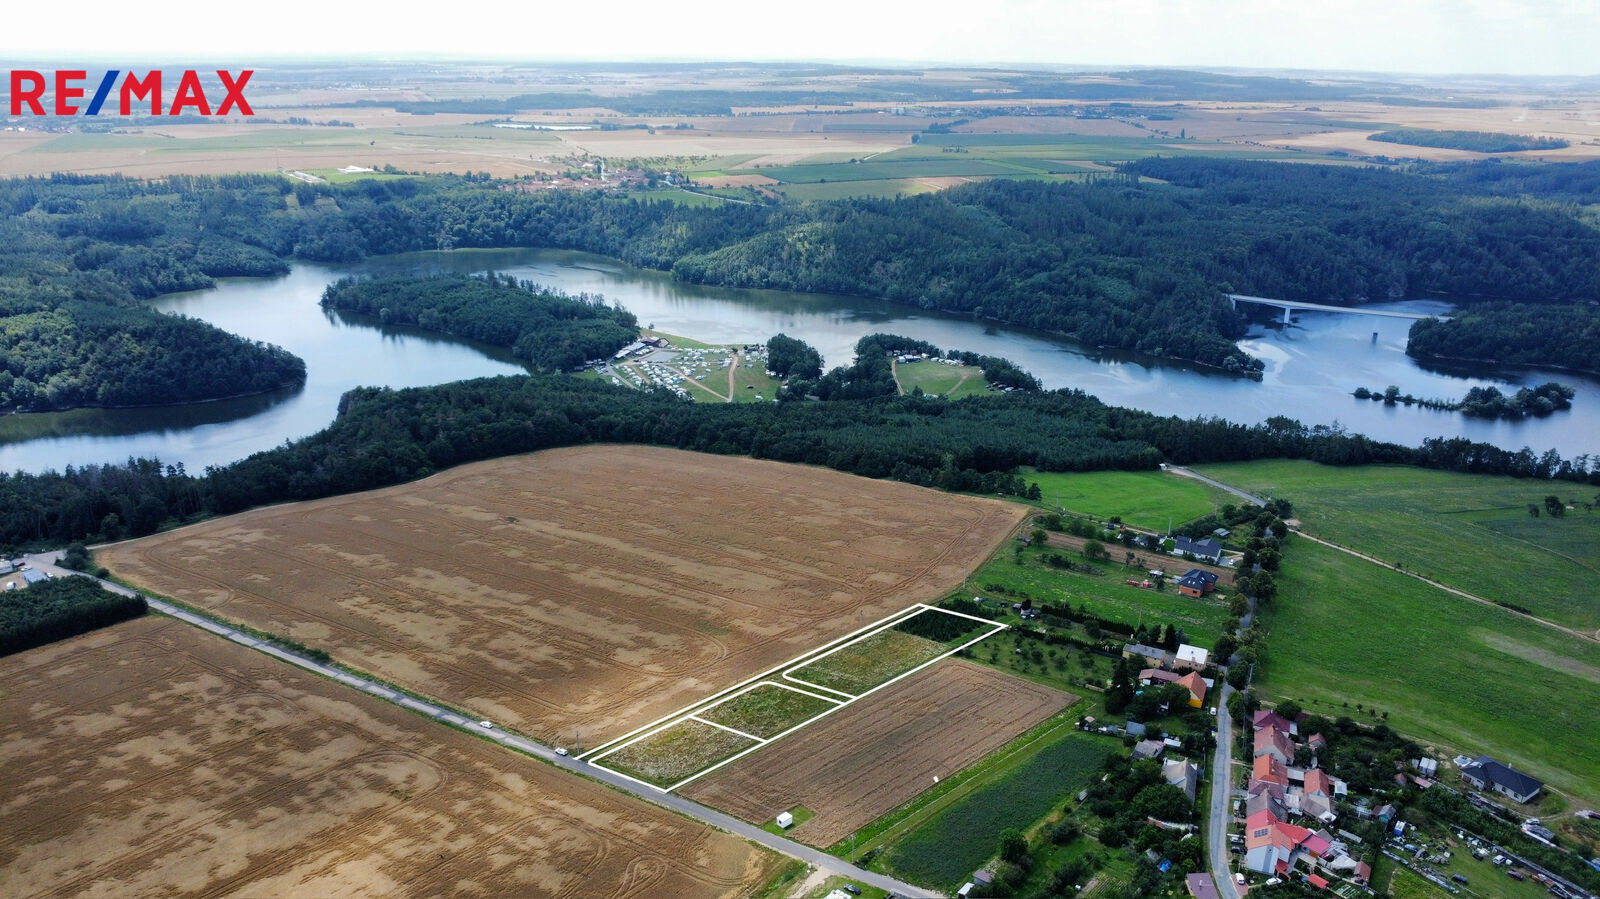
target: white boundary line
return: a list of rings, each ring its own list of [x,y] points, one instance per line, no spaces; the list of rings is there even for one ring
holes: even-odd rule
[[[585,759],[600,768],[664,793],[673,792],[690,783],[855,702],[881,690],[1008,628],[1005,624],[920,603],[907,608],[753,678],[633,731],[591,750]],[[781,672],[780,677],[788,678],[787,671],[799,669],[925,611],[935,611],[993,625],[989,631],[918,665],[860,694],[843,701],[816,696],[836,703],[834,706],[769,738],[760,738],[696,717],[700,713],[764,685],[771,685],[815,696],[807,691],[765,679],[770,673]],[[757,743],[668,787],[661,787],[598,763],[600,759],[688,719],[729,731]],[[845,696],[849,694],[794,679],[800,683]]]
[[[798,684],[817,690],[822,690],[842,696],[846,697],[845,701],[850,701],[859,698],[857,695],[818,684],[795,677],[787,672],[783,672],[780,676],[786,680]]]
[[[841,700],[800,689],[791,685],[769,680],[761,682],[758,686],[765,685],[787,690],[830,702],[837,704],[841,704]]]
[[[851,642],[886,623],[893,623],[914,609],[924,608],[923,604],[919,603],[898,611],[813,649],[703,699],[680,708],[649,723],[599,745],[578,757],[592,760],[604,751],[618,744],[646,734],[661,724],[683,716],[722,698],[731,698],[730,694],[755,684],[810,657],[819,651],[843,643]]]
[[[696,715],[691,715],[681,721],[693,721],[720,729],[757,742],[763,744],[770,741],[770,738],[764,738],[753,735],[719,723],[700,718]]]

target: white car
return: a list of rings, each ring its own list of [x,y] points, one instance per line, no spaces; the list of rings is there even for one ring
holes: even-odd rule
[[[566,757],[569,754],[567,749],[563,747],[558,747],[555,751],[558,756]]]
[[[478,721],[479,726],[487,730],[491,730],[494,728],[494,724],[490,721],[486,720]]]

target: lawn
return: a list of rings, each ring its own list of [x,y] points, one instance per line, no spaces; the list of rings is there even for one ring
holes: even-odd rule
[[[1245,502],[1238,497],[1194,479],[1159,471],[1128,472],[1112,471],[1077,473],[1040,472],[1025,468],[1020,473],[1025,482],[1039,484],[1043,496],[1040,505],[1102,520],[1119,515],[1128,526],[1165,533],[1170,523],[1176,526],[1211,513],[1222,505]]]
[[[903,392],[908,394],[920,387],[924,393],[952,398],[988,393],[987,384],[982,369],[965,365],[949,365],[924,360],[923,362],[895,365],[896,378]]]
[[[1600,745],[1592,736],[1600,732],[1600,644],[1577,638],[1498,609],[1467,602],[1407,576],[1374,565],[1334,549],[1302,540],[1293,544],[1278,580],[1279,594],[1268,614],[1270,657],[1256,673],[1267,695],[1300,699],[1310,711],[1374,720],[1357,706],[1388,712],[1387,724],[1421,741],[1436,743],[1441,752],[1492,755],[1590,803],[1600,802]]]
[[[837,704],[786,688],[770,685],[761,685],[734,698],[697,713],[697,717],[763,738],[770,738],[838,706]]]
[[[1201,466],[1196,469],[1225,483],[1259,494],[1269,490],[1294,502],[1294,512],[1306,532],[1358,550],[1490,600],[1514,604],[1558,623],[1593,632],[1600,626],[1600,516],[1577,508],[1556,519],[1543,512],[1543,497],[1554,493],[1569,501],[1594,499],[1594,488],[1567,482],[1544,482],[1493,476],[1471,475],[1394,466],[1331,467],[1303,461],[1268,461]],[[1528,515],[1530,502],[1541,508],[1539,518]]]
[[[944,653],[948,649],[945,645],[897,630],[884,630],[835,652],[790,673],[796,678],[817,685],[851,694],[858,695]]]
[[[1069,730],[1012,770],[952,803],[891,846],[884,856],[886,869],[905,880],[953,890],[994,854],[999,833],[1008,827],[1027,828],[1056,808],[1061,801],[1081,788],[1111,752],[1119,748],[1117,743]]]
[[[719,728],[693,720],[683,720],[650,736],[595,759],[596,763],[661,787],[669,787],[713,764],[758,744],[753,741]]]
[[[1229,616],[1225,603],[1214,594],[1203,599],[1181,596],[1171,584],[1161,591],[1126,585],[1126,579],[1142,577],[1146,568],[1126,569],[1120,561],[1096,564],[1103,574],[1093,575],[1053,568],[1044,559],[1054,552],[1081,564],[1085,559],[1070,550],[1044,547],[1026,549],[1019,555],[1013,552],[999,552],[968,581],[987,597],[1015,603],[1025,598],[1044,603],[1084,606],[1104,617],[1133,624],[1172,624],[1184,629],[1187,642],[1207,647],[1213,646]],[[1146,562],[1158,560],[1170,565],[1176,560],[1152,555],[1141,550],[1135,553]],[[1110,547],[1116,560],[1126,551],[1120,547]]]

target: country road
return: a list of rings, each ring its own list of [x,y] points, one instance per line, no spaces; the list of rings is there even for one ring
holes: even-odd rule
[[[818,849],[769,833],[761,828],[675,794],[661,792],[568,756],[558,755],[554,749],[497,727],[482,728],[476,719],[386,685],[313,660],[250,635],[221,622],[107,580],[98,581],[105,589],[127,596],[142,596],[153,610],[219,636],[448,725],[537,758],[579,776],[585,777],[730,833],[826,871],[906,897],[935,897],[940,895],[855,866]],[[30,566],[54,576],[81,574],[57,566],[59,551],[23,556]]]
[[[1228,701],[1234,690],[1225,681],[1218,701],[1217,726],[1217,745],[1212,765],[1211,788],[1211,806],[1208,819],[1208,853],[1211,863],[1210,869],[1221,899],[1240,899],[1228,863],[1229,854],[1227,838],[1228,826],[1231,818],[1232,770],[1231,754],[1233,743],[1231,736],[1231,717],[1228,712]]]

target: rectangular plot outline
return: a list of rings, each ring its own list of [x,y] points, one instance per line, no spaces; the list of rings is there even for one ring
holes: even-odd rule
[[[1008,628],[1006,624],[922,603],[917,603],[805,653],[700,701],[691,704],[596,747],[578,757],[601,769],[663,793],[670,793],[848,706],[923,670]],[[857,695],[820,686],[789,676],[788,672],[796,670],[873,636],[927,611],[932,611],[969,619],[990,626],[988,631],[911,668]],[[668,787],[661,787],[599,763],[600,759],[684,721],[689,720],[719,728],[756,741],[754,745],[704,768]],[[835,703],[832,707],[769,738],[761,738],[696,717],[700,714],[762,686],[773,686],[798,692]],[[802,689],[795,684],[848,698],[839,699]],[[776,673],[780,680],[770,679]]]

